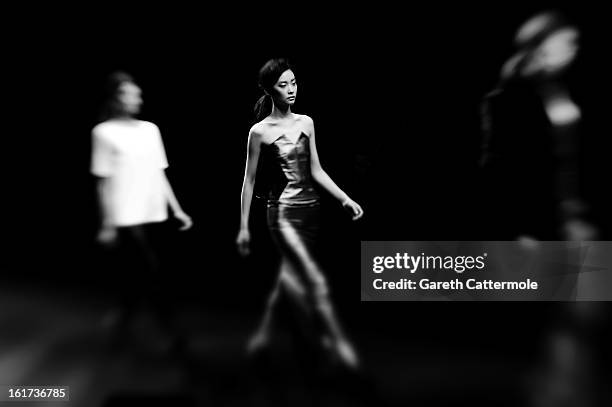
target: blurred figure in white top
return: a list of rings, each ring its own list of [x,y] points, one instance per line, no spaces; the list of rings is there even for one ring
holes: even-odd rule
[[[168,163],[159,129],[155,124],[137,119],[143,102],[141,89],[130,75],[124,72],[115,72],[108,77],[107,96],[103,114],[105,120],[94,127],[92,134],[92,154],[91,171],[97,178],[97,192],[100,209],[101,223],[96,240],[105,247],[112,248],[115,253],[120,253],[117,266],[122,272],[120,286],[126,288],[122,300],[123,305],[120,310],[107,318],[123,334],[139,300],[143,299],[154,304],[163,325],[169,325],[168,306],[158,301],[163,298],[160,281],[160,263],[155,235],[159,233],[159,225],[168,219],[168,205],[180,225],[180,230],[188,230],[192,225],[192,220],[181,208],[165,173]]]

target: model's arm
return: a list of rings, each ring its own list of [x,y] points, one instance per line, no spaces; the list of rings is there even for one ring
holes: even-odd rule
[[[579,185],[579,176],[577,136],[577,131],[581,118],[580,108],[576,105],[564,89],[557,89],[545,95],[544,100],[544,106],[548,117],[551,123],[556,142],[556,153],[558,161],[557,183],[556,188],[559,205],[559,212],[562,224],[562,232],[567,240],[595,240],[597,235],[597,229],[584,219],[588,209],[586,202],[581,197]]]
[[[178,219],[182,224],[179,230],[185,230],[189,229],[193,225],[193,221],[183,210],[180,205],[175,195],[170,183],[164,170],[160,170],[162,171],[162,181],[164,190],[167,201],[172,210],[174,217]]]
[[[494,126],[494,106],[495,98],[502,92],[496,89],[488,93],[481,102],[480,109],[480,123],[482,136],[481,147],[481,152],[479,164],[483,168],[489,168],[494,164],[498,157],[498,153],[496,144],[498,140],[495,139],[496,130]]]
[[[161,172],[160,177],[163,190],[163,194],[172,211],[173,216],[181,223],[180,229],[181,231],[186,230],[192,227],[193,223],[192,219],[184,212],[180,205],[167,176],[165,170],[168,166],[168,162],[165,149],[160,130],[155,123],[147,122],[147,125],[151,127],[152,135],[156,137],[157,143],[157,149],[156,156],[158,160],[158,164]]]
[[[92,131],[92,143],[91,172],[95,177],[96,196],[97,200],[100,223],[96,238],[99,243],[106,245],[111,245],[116,241],[117,233],[115,215],[113,211],[114,206],[110,192],[110,184],[115,173],[114,147],[100,126],[96,126]]]
[[[117,232],[116,227],[113,221],[114,217],[112,211],[112,206],[109,200],[108,188],[109,178],[107,177],[97,177],[96,184],[96,190],[99,212],[100,213],[101,225],[97,235],[98,242],[102,244],[111,244],[116,240]]]
[[[546,113],[551,124],[552,131],[555,141],[555,151],[558,161],[556,187],[557,197],[561,206],[562,216],[569,217],[580,214],[564,211],[564,207],[573,207],[572,202],[577,204],[581,202],[578,185],[577,142],[576,144],[577,130],[581,117],[580,108],[573,102],[565,91],[556,89],[545,95],[543,100]]]
[[[106,192],[108,188],[109,179],[106,177],[97,177],[96,186],[97,197],[101,220],[101,227],[109,227],[114,225],[112,221],[113,217],[112,210],[112,206],[109,201],[109,197]]]
[[[248,140],[246,164],[241,196],[241,210],[240,229],[237,240],[238,249],[241,255],[248,255],[250,251],[249,246],[250,242],[249,221],[250,210],[256,177],[257,166],[261,149],[262,136],[259,132],[252,128],[249,134]]]
[[[314,179],[319,184],[340,202],[344,208],[351,212],[353,221],[359,219],[363,214],[362,208],[347,195],[343,190],[339,188],[331,178],[324,170],[321,165],[318,155],[316,147],[314,124],[312,120],[306,116],[305,117],[307,128],[310,135],[309,140],[310,144],[311,162],[311,172]]]

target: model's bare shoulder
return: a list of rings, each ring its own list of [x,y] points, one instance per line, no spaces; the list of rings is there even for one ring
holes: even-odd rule
[[[251,140],[255,142],[261,142],[261,141],[264,136],[266,132],[266,127],[264,123],[262,122],[258,122],[251,127],[249,131],[249,140]]]
[[[314,122],[312,118],[310,116],[301,114],[302,115],[298,115],[297,121],[301,122],[304,130],[305,130],[308,135],[312,135],[314,132]]]
[[[313,124],[313,120],[310,116],[303,114],[296,114],[298,122],[299,121],[301,121],[308,125],[312,125]]]

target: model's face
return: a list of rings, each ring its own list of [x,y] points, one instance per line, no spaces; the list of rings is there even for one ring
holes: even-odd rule
[[[141,90],[136,84],[128,82],[123,82],[120,86],[118,90],[117,100],[121,108],[121,110],[128,114],[133,115],[137,114],[140,112],[143,101],[142,102]]]
[[[294,73],[290,70],[286,70],[279,78],[273,88],[273,91],[271,95],[276,105],[293,105],[295,102],[297,91],[297,85]]]
[[[577,30],[572,28],[566,28],[555,32],[545,39],[535,52],[534,59],[534,63],[537,70],[544,73],[553,74],[569,66],[575,59],[579,49],[579,34]]]

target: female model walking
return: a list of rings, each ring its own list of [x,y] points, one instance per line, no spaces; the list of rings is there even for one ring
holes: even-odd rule
[[[329,352],[347,367],[357,368],[359,363],[353,347],[344,334],[336,317],[329,297],[326,279],[313,255],[313,247],[318,229],[319,213],[319,196],[313,184],[313,180],[333,196],[351,213],[353,220],[359,219],[363,214],[362,208],[337,186],[321,166],[317,152],[313,120],[308,116],[294,113],[291,109],[296,100],[297,84],[293,70],[285,59],[271,59],[259,71],[259,85],[265,93],[255,105],[257,123],[250,128],[245,176],[242,189],[240,230],[237,239],[238,249],[243,256],[249,253],[249,216],[259,159],[264,160],[275,173],[267,175],[267,223],[275,244],[281,255],[280,273],[274,290],[269,298],[266,311],[258,328],[249,341],[249,351],[254,352],[265,348],[269,343],[274,320],[275,309],[281,294],[287,296],[298,310],[305,327],[305,334],[313,338],[317,345]]]

